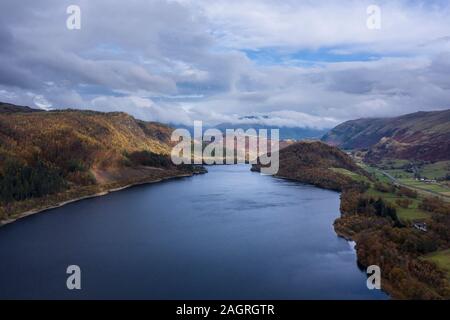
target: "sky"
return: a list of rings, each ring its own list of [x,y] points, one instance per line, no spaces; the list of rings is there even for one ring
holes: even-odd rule
[[[0,101],[47,109],[77,108],[104,111],[124,111],[140,119],[192,126],[193,120],[201,120],[207,124],[253,122],[269,125],[325,129],[354,118],[395,116],[418,111],[450,109],[450,1],[372,1],[216,0],[70,0],[47,0],[33,1],[1,0],[0,7]],[[68,29],[66,8],[76,4],[80,9],[80,29]],[[367,8],[374,5],[379,9],[379,17]],[[379,23],[375,29],[369,22],[376,18]]]

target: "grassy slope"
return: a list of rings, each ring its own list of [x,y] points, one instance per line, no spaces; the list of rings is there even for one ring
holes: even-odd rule
[[[364,182],[368,183],[372,182],[368,179],[368,177],[352,171],[342,168],[335,168],[333,167],[328,169],[338,173],[349,177],[353,180],[359,182]]]

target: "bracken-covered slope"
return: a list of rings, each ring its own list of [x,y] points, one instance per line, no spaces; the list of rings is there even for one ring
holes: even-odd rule
[[[336,127],[327,133],[321,140],[327,143],[345,149],[370,149],[367,158],[374,161],[384,158],[389,158],[433,161],[450,160],[450,109],[445,111],[418,112],[393,118],[371,118],[348,121]]]
[[[193,168],[185,166],[174,166],[169,157],[171,146],[170,137],[173,129],[163,124],[140,121],[125,113],[117,112],[109,113],[75,110],[47,111],[38,111],[30,108],[4,104],[0,104],[0,168],[0,221],[22,211],[46,206],[84,196],[132,184],[154,181],[175,176],[191,174]]]
[[[79,161],[90,167],[110,167],[120,165],[120,161],[124,159],[124,152],[130,152],[146,150],[159,154],[168,154],[170,149],[168,143],[170,139],[171,128],[160,124],[140,121],[125,113],[105,113],[89,111],[66,110],[64,111],[0,113],[0,160],[4,160],[9,157],[19,158],[28,161],[36,155],[45,161],[62,166],[69,162]]]

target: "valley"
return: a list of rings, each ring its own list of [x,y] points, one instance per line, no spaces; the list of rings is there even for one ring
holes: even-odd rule
[[[419,157],[397,158],[391,156],[404,155],[404,149],[383,154],[375,137],[369,145],[359,140],[354,146],[365,147],[348,149],[352,145],[330,143],[330,137],[337,141],[340,130],[333,129],[322,139],[327,141],[280,142],[278,177],[341,192],[340,207],[341,215],[334,218],[334,229],[339,236],[356,242],[356,255],[361,266],[380,265],[385,291],[395,299],[441,299],[450,297],[448,249],[450,245],[450,206],[448,200],[449,159],[444,152],[439,155],[439,162]],[[169,139],[173,129],[163,124],[138,120],[124,113],[104,113],[91,111],[69,110],[44,112],[24,107],[2,104],[0,115],[0,178],[1,222],[6,224],[41,211],[58,207],[75,201],[103,195],[135,185],[186,177],[208,171],[201,165],[173,165],[169,155],[174,143]],[[447,125],[441,125],[442,133],[433,128],[433,134],[448,137]],[[448,140],[441,140],[438,151],[448,148]],[[251,166],[251,171],[260,172],[264,166],[258,164]],[[398,138],[398,130],[392,130],[392,139]],[[414,141],[409,141],[409,148],[418,147]],[[224,169],[232,177],[233,170]],[[244,187],[241,193],[251,192]],[[262,205],[256,202],[249,207]],[[221,179],[226,179],[226,175],[220,175]],[[239,202],[248,200],[235,198]]]

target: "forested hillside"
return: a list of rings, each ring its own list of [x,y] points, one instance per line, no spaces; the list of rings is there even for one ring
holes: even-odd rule
[[[329,189],[340,191],[347,185],[353,181],[345,175],[338,172],[334,169],[339,168],[364,174],[363,170],[358,167],[345,153],[337,148],[318,141],[314,142],[300,142],[292,144],[280,150],[279,155],[280,167],[277,176],[289,178],[312,184]],[[260,165],[254,165],[253,170],[258,171]]]
[[[3,218],[12,215],[21,209],[32,207],[39,200],[51,195],[60,196],[70,192],[70,197],[77,197],[77,191],[87,194],[112,186],[117,186],[140,181],[157,179],[180,174],[189,169],[172,166],[169,156],[171,128],[162,124],[140,121],[125,113],[104,113],[91,111],[69,110],[43,112],[24,107],[2,104],[0,115],[0,199]]]

